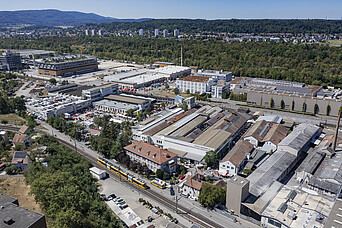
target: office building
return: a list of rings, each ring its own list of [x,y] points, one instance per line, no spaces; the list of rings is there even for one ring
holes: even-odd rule
[[[83,59],[71,61],[67,61],[58,63],[37,63],[38,69],[38,73],[40,74],[54,76],[66,76],[71,75],[77,73],[83,73],[97,70],[98,68],[98,63],[96,58],[91,58],[87,59]]]
[[[100,36],[104,35],[102,33],[102,30],[98,30],[98,35]]]
[[[89,30],[87,28],[85,31],[85,35],[88,36],[89,34]]]
[[[117,84],[109,84],[85,90],[82,90],[82,98],[88,100],[95,101],[99,100],[108,95],[117,94],[119,93],[118,86]]]
[[[211,97],[214,98],[226,99],[229,98],[229,85],[224,83],[223,81],[218,81],[220,82],[216,84],[211,87]]]
[[[160,33],[159,29],[155,29],[155,35],[156,37],[160,35]]]
[[[232,72],[225,71],[221,70],[221,71],[210,70],[206,70],[202,69],[198,70],[198,68],[194,68],[194,73],[192,73],[196,76],[199,76],[210,77],[217,81],[230,82],[232,79]]]
[[[174,37],[178,37],[179,35],[179,31],[180,30],[176,29],[174,31]]]
[[[23,69],[22,68],[21,56],[14,53],[8,50],[1,55],[0,56],[0,71],[3,70],[7,71]]]
[[[191,93],[196,93],[196,92],[201,94],[204,93],[209,92],[211,91],[211,87],[216,83],[209,77],[193,76],[186,76],[188,77],[177,79],[176,82],[176,88],[178,88],[180,92],[184,92],[184,93],[188,91]]]
[[[91,31],[91,35],[94,36],[96,35],[96,32],[93,28]]]

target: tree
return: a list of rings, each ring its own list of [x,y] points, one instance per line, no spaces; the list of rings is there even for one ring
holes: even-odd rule
[[[169,85],[167,85],[166,84],[165,89],[169,89]]]
[[[57,80],[55,78],[51,78],[49,81],[51,84],[56,85],[57,84]]]
[[[183,109],[185,111],[189,110],[188,109],[188,105],[186,101],[184,100],[183,99],[182,103],[179,104],[179,107]]]
[[[274,108],[274,100],[275,99],[271,98],[270,103],[270,108]]]
[[[172,91],[177,95],[181,93],[180,92],[178,88],[176,88]]]
[[[133,109],[129,109],[126,111],[126,115],[130,117],[133,117],[134,115],[134,110]]]
[[[164,111],[166,106],[164,101],[162,101],[161,103],[162,109],[163,107]]]
[[[292,101],[292,105],[291,110],[294,111],[295,107],[295,103],[296,102]]]
[[[281,106],[280,104],[281,108],[281,109],[285,109],[285,104],[284,100],[281,100]]]
[[[163,180],[169,180],[170,178],[170,174],[168,172],[164,172],[163,175]]]
[[[163,179],[164,172],[160,169],[157,169],[156,174],[157,178],[162,179]]]
[[[207,166],[212,167],[216,164],[218,160],[217,153],[214,151],[213,150],[206,152],[206,155],[204,157],[204,161],[206,162]]]
[[[304,101],[302,108],[302,112],[306,112],[306,103]]]
[[[317,103],[314,105],[314,114],[318,114],[319,110],[319,107]]]
[[[326,115],[329,116],[330,115],[331,107],[330,105],[327,105],[326,110]]]
[[[190,94],[190,90],[188,88],[186,91],[186,94]]]
[[[198,202],[202,204],[203,206],[211,209],[214,208],[215,205],[220,204],[224,204],[226,197],[226,188],[219,186],[215,186],[208,183],[203,183],[202,185],[198,199]]]

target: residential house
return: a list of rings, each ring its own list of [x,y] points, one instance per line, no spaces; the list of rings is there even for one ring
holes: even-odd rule
[[[196,174],[192,176],[188,176],[186,181],[183,184],[181,188],[181,194],[182,194],[188,197],[193,200],[197,200],[199,196],[202,185],[202,184],[204,181],[204,176],[201,175],[197,173],[198,174]]]
[[[247,155],[251,153],[254,148],[253,144],[252,144],[248,141],[241,140],[236,143],[236,144],[231,150],[222,160],[219,165],[219,172],[221,175],[228,176],[235,176],[241,170],[244,165],[246,160],[247,160]]]
[[[26,170],[29,160],[28,154],[25,152],[15,151],[17,152],[14,152],[12,160],[12,165],[17,168],[19,169]]]
[[[160,168],[163,172],[174,173],[176,172],[177,164],[177,154],[169,151],[141,141],[133,141],[133,143],[125,147],[126,154],[130,157],[130,159],[143,164],[146,164],[147,167],[155,173]]]
[[[20,145],[29,146],[31,142],[30,137],[28,135],[24,134],[15,134],[15,136],[14,136],[12,141],[14,145],[15,146]]]

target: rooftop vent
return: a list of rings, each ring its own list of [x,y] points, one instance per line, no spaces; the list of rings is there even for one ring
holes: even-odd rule
[[[8,225],[12,225],[14,222],[14,220],[10,217],[5,217],[3,220],[4,223]]]

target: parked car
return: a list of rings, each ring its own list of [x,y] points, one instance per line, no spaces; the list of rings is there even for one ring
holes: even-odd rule
[[[127,203],[124,201],[120,201],[122,202],[117,203],[117,205],[123,205]]]
[[[122,210],[128,207],[128,205],[127,204],[119,206],[120,209]]]
[[[106,199],[106,195],[104,194],[100,194],[101,199],[104,200]]]
[[[107,198],[108,201],[112,200],[116,198],[116,195],[114,194],[110,194]]]
[[[181,175],[179,179],[182,180],[185,178],[185,175],[182,175],[182,177]]]

